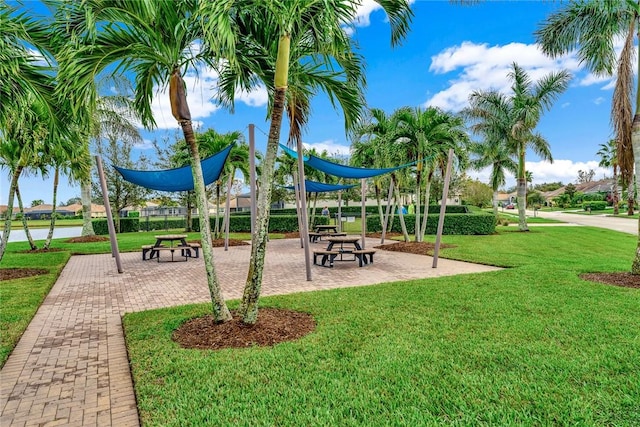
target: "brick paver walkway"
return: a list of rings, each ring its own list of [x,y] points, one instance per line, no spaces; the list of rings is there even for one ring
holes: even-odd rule
[[[114,261],[110,255],[85,255],[72,257],[30,324],[0,373],[0,426],[138,426],[139,421],[122,328],[121,317],[123,313],[192,303],[209,301],[202,258],[181,262],[142,261],[140,253],[122,253],[123,273],[117,274]],[[359,269],[357,262],[337,262],[334,268],[312,267],[313,281],[306,281],[304,254],[297,240],[275,240],[269,243],[262,287],[262,295],[269,295],[374,284],[393,281],[496,270],[491,267],[440,259],[436,270],[431,267],[433,258],[386,251],[377,251],[372,264]],[[247,272],[250,246],[214,249],[216,269],[226,298],[233,299],[241,296]],[[367,240],[367,247],[372,248],[379,241]],[[317,249],[324,247],[324,242],[311,246]]]

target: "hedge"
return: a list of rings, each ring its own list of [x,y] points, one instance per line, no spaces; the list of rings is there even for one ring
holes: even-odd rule
[[[590,208],[591,211],[604,210],[606,209],[608,203],[605,201],[590,201],[589,202],[585,202],[581,205],[586,212]]]
[[[496,218],[493,214],[482,212],[477,213],[463,214],[456,213],[454,214],[446,214],[443,226],[443,234],[454,235],[486,235],[495,233]],[[367,218],[367,232],[380,232],[382,228],[379,216],[372,216]],[[428,215],[427,224],[425,234],[430,235],[435,235],[437,231],[438,215]],[[415,215],[404,215],[405,224],[409,234],[415,234]],[[400,233],[402,231],[399,216],[395,215],[393,221],[391,231]]]
[[[442,234],[463,234],[467,235],[478,234],[491,234],[495,232],[496,219],[493,214],[482,212],[473,213],[446,213]],[[177,220],[141,221],[137,218],[120,218],[121,232],[135,232],[142,230],[157,230],[185,228],[185,220]],[[296,215],[271,215],[269,223],[269,232],[293,232],[298,231],[298,220]],[[231,216],[229,228],[230,232],[249,232],[251,228],[250,216]],[[379,215],[368,215],[367,220],[367,232],[378,232],[382,229]],[[94,231],[100,235],[108,235],[107,219],[93,220]],[[428,218],[426,230],[426,234],[436,234],[437,229],[438,215],[431,214]],[[409,234],[414,234],[415,215],[404,215],[405,222]],[[394,215],[391,231],[402,232],[398,215]],[[316,216],[314,224],[328,224],[330,219],[325,216]],[[192,231],[200,231],[199,218],[195,217],[192,221]],[[210,218],[211,227],[214,228],[215,218]],[[461,208],[457,204],[452,209]],[[589,202],[592,204],[600,202]]]

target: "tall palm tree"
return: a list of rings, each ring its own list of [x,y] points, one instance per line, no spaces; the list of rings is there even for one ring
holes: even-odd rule
[[[62,17],[74,31],[73,35],[84,42],[64,51],[60,63],[60,73],[72,81],[65,94],[74,101],[78,110],[92,97],[91,88],[96,77],[111,67],[114,73],[132,73],[135,83],[135,95],[134,106],[145,126],[153,127],[155,122],[150,108],[156,87],[168,87],[172,113],[182,130],[190,151],[201,231],[203,255],[214,318],[217,322],[230,321],[231,315],[222,294],[213,262],[211,231],[200,154],[193,129],[183,76],[189,71],[200,65],[216,67],[218,57],[213,55],[209,49],[209,39],[202,31],[197,1],[174,2],[165,0],[154,2],[130,0],[115,2],[103,0],[87,0],[82,3],[67,5]]]
[[[628,213],[632,215],[635,202],[634,187],[634,171],[640,171],[640,82],[636,83],[635,92],[635,114],[633,110],[634,71],[639,65],[634,66],[634,60],[640,65],[640,52],[635,39],[636,33],[639,29],[640,5],[631,0],[612,2],[603,0],[571,1],[547,18],[536,32],[536,38],[543,52],[552,57],[563,55],[577,49],[579,59],[593,73],[600,76],[617,76],[612,100],[611,117],[617,143],[617,158],[623,182],[628,186]],[[640,235],[632,267],[632,274],[640,274]],[[614,42],[622,38],[626,41],[618,56]]]
[[[484,121],[487,126],[492,126],[497,138],[503,138],[512,153],[517,159],[518,168],[516,173],[517,183],[517,199],[520,231],[528,231],[525,212],[526,206],[526,178],[525,161],[527,149],[532,149],[541,159],[553,161],[548,142],[538,133],[534,131],[544,111],[550,108],[557,97],[565,91],[571,78],[570,74],[565,70],[548,74],[535,83],[531,80],[526,71],[514,63],[513,70],[507,75],[512,81],[511,92],[509,96],[495,91],[476,91],[470,95],[471,113],[476,114],[476,118]]]
[[[596,154],[600,157],[599,166],[607,168],[611,167],[613,170],[612,198],[614,211],[614,215],[619,215],[618,196],[619,196],[618,189],[618,171],[617,148],[617,142],[615,139],[611,139],[605,144],[600,144],[600,148]]]
[[[506,171],[516,174],[517,169],[517,165],[514,161],[508,148],[503,140],[490,140],[488,139],[482,142],[477,142],[470,145],[470,151],[474,157],[470,160],[470,165],[474,170],[481,170],[490,166],[491,169],[489,179],[489,184],[493,191],[493,198],[492,202],[494,215],[498,215],[498,189],[506,184]]]
[[[285,110],[288,86],[292,83],[289,99],[293,106],[288,111],[300,111],[303,115],[293,115],[292,126],[300,128],[305,119],[304,112],[312,93],[308,88],[324,90],[341,105],[348,129],[357,122],[362,106],[361,84],[364,80],[361,61],[353,52],[352,42],[343,26],[355,18],[359,1],[318,0],[285,2],[242,0],[221,0],[202,4],[203,15],[208,17],[210,34],[220,34],[220,27],[229,31],[216,50],[222,53],[228,61],[225,65],[233,72],[221,80],[228,82],[227,89],[235,90],[239,81],[242,87],[251,87],[257,78],[266,85],[271,94],[270,101],[271,122],[265,157],[263,162],[255,232],[253,238],[250,266],[240,309],[244,323],[256,323],[266,247],[272,184],[282,121]],[[392,41],[397,42],[407,33],[411,14],[408,3],[404,0],[386,1],[378,0],[388,15],[392,30]],[[323,72],[324,79],[313,81],[309,76]],[[248,52],[252,54],[240,58],[240,51]]]

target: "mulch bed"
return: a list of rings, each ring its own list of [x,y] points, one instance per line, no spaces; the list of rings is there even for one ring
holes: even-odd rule
[[[640,289],[640,275],[634,275],[628,272],[620,272],[616,273],[589,273],[580,275],[580,278],[586,280],[614,286]]]
[[[258,322],[254,325],[245,325],[237,315],[236,311],[232,311],[233,320],[224,323],[216,324],[211,315],[203,317],[191,319],[174,331],[172,339],[184,348],[208,349],[215,350],[225,348],[243,348],[255,346],[271,346],[283,342],[296,340],[312,332],[316,326],[315,320],[310,314],[283,309],[269,308],[259,309]]]
[[[238,246],[249,245],[251,244],[247,242],[242,240],[236,239],[229,239],[228,244],[228,246]],[[213,247],[224,247],[225,245],[225,239],[223,238],[221,239],[212,239],[212,243]],[[188,243],[196,243],[201,244],[201,240],[189,240]]]
[[[65,249],[61,248],[52,248],[46,249],[40,248],[42,249],[38,249],[32,250],[30,249],[21,251],[17,251],[17,253],[32,254],[42,253],[59,252],[65,251]]]
[[[435,247],[434,243],[428,242],[397,242],[399,243],[394,243],[375,246],[374,248],[383,250],[400,252],[416,254],[421,255],[432,255],[434,251]],[[455,245],[445,244],[441,243],[440,248],[452,248],[456,247]]]
[[[27,268],[2,268],[0,271],[0,281],[17,279],[26,277],[30,277],[49,273],[49,271],[45,269]]]
[[[108,238],[103,236],[95,235],[91,235],[89,236],[84,236],[71,238],[65,241],[65,243],[90,243],[107,241],[110,239]]]

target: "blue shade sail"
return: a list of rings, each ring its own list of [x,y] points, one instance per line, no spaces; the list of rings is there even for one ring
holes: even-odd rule
[[[358,168],[339,164],[327,161],[312,155],[310,155],[308,160],[305,163],[313,168],[334,176],[345,178],[358,179],[368,178],[392,172],[415,164],[415,162],[397,167],[380,169]]]
[[[293,150],[282,144],[279,144],[280,148],[288,155],[294,159],[298,160],[297,159],[298,157],[297,155],[297,151]],[[308,157],[304,157],[303,155],[303,161],[305,161],[305,163],[308,159]]]
[[[350,166],[343,165],[331,162],[312,155],[307,156],[309,157],[303,157],[304,162],[309,166],[333,176],[354,179],[359,179],[368,178],[388,173],[416,164],[417,162],[408,163],[397,167],[380,169],[359,168]],[[284,152],[293,158],[297,160],[297,152],[281,144],[280,145]]]
[[[327,184],[313,181],[305,180],[305,192],[329,192],[350,189],[356,185],[339,185]],[[294,189],[294,186],[288,186],[284,188],[292,190]]]
[[[194,189],[194,184],[191,165],[179,168],[164,170],[149,171],[126,169],[115,166],[114,167],[122,176],[127,181],[140,186],[151,189],[161,191],[175,192],[180,191],[190,191]],[[219,178],[231,149],[235,144],[231,144],[223,150],[201,161],[201,164],[205,185],[211,184]]]

